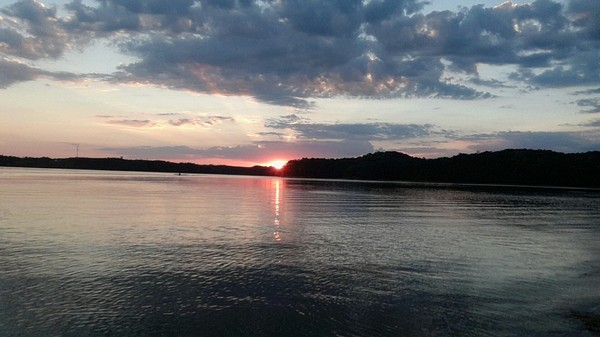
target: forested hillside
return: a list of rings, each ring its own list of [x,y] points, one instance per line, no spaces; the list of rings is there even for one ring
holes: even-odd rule
[[[378,152],[356,158],[334,159],[308,159],[292,160],[283,168],[282,175],[286,177],[381,180],[490,184],[549,185],[555,186],[600,187],[600,152],[591,152],[575,154],[567,154],[543,150],[505,150],[497,152],[486,152],[475,154],[462,154],[449,158],[427,159],[416,158],[397,152]]]

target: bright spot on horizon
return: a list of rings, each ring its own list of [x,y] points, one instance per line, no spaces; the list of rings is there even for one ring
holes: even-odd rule
[[[266,164],[266,165],[270,167],[274,167],[275,169],[279,170],[284,167],[287,163],[289,161],[285,160],[274,160],[270,162]]]

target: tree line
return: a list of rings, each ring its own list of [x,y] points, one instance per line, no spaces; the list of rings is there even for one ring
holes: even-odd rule
[[[263,166],[243,167],[220,165],[200,165],[192,163],[177,163],[155,160],[131,160],[119,158],[66,158],[62,159],[0,156],[0,166],[52,168],[185,173],[275,176],[303,178],[346,179],[392,181],[485,184],[529,185],[534,186],[562,186],[600,188],[600,151],[568,154],[545,150],[509,149],[501,151],[470,154],[461,154],[451,157],[432,159],[416,158],[403,153],[390,151],[372,153],[354,158],[329,159],[321,158],[305,158],[289,161],[279,172],[276,168]]]
[[[56,159],[46,157],[36,158],[28,157],[0,156],[0,166],[46,168],[73,169],[105,170],[124,171],[157,172],[184,173],[209,174],[246,175],[261,175],[266,176],[278,174],[275,168],[262,166],[244,167],[221,165],[202,165],[191,163],[178,163],[156,160],[131,160],[119,158],[85,158],[81,157]]]
[[[289,161],[280,174],[287,177],[342,179],[381,180],[478,184],[505,184],[551,186],[600,187],[600,151],[568,154],[545,150],[510,149],[496,152],[485,152],[474,154],[461,154],[448,158],[427,159],[417,158],[398,152],[376,152],[356,158],[331,159],[309,158]]]

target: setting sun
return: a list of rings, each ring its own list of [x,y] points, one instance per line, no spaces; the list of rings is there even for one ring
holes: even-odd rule
[[[280,169],[284,167],[287,162],[287,160],[273,160],[273,161],[266,163],[266,167],[267,166],[273,167],[279,170]]]

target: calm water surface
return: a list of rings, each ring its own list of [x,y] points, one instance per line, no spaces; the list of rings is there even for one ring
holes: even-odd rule
[[[277,178],[192,175],[0,168],[0,336],[516,336],[592,336],[574,313],[600,313],[600,193],[594,191],[456,187],[374,183],[290,180]]]

